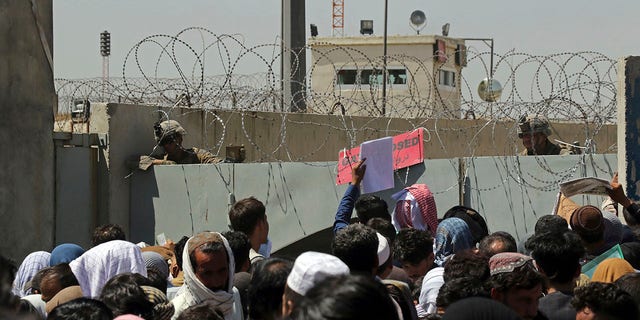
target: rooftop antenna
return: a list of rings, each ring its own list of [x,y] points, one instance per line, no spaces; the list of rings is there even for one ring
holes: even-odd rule
[[[410,18],[410,25],[417,33],[419,35],[421,30],[425,28],[427,23],[427,19],[425,13],[420,10],[416,10],[411,13]]]
[[[447,35],[448,37],[450,27],[450,23],[447,23],[442,26],[442,35],[446,37]]]

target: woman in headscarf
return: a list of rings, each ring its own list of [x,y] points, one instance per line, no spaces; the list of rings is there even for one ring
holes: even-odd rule
[[[613,283],[618,279],[626,274],[630,273],[635,272],[634,268],[625,260],[621,258],[608,258],[603,261],[597,266],[591,279],[592,282],[596,282]]]
[[[97,298],[100,294],[106,282],[113,277],[119,274],[127,272],[138,273],[146,277],[147,272],[140,248],[133,243],[121,240],[113,240],[101,244],[90,249],[69,264],[81,287],[82,291],[86,297]]]
[[[459,218],[451,217],[440,222],[437,229],[435,237],[435,262],[438,266],[443,267],[450,256],[451,256],[457,252],[473,248],[474,244],[473,237],[467,224],[465,221]]]
[[[49,267],[50,253],[43,251],[38,251],[30,254],[24,259],[17,272],[13,284],[12,293],[20,297],[23,297],[29,294],[30,282],[34,275],[39,271],[47,267]]]
[[[242,320],[243,316],[239,291],[233,287],[233,281],[235,266],[233,253],[227,241],[219,232],[201,232],[188,240],[183,250],[184,285],[180,292],[173,301],[175,312],[172,319],[177,319],[181,312],[189,307],[206,301],[212,306],[223,313],[225,319]]]
[[[77,258],[82,255],[85,251],[83,248],[76,244],[68,243],[57,245],[51,253],[49,264],[50,266],[54,266],[63,263],[69,263]]]

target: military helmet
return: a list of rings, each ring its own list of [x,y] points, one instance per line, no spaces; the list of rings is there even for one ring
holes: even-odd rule
[[[546,136],[550,136],[552,132],[551,131],[548,120],[545,117],[537,115],[528,115],[524,114],[519,120],[518,127],[518,136],[521,137],[525,134],[530,133],[528,134],[537,133],[542,133],[546,135]]]
[[[167,120],[154,124],[154,131],[155,137],[157,142],[161,145],[168,143],[174,140],[178,136],[182,136],[186,134],[186,130],[175,120]]]

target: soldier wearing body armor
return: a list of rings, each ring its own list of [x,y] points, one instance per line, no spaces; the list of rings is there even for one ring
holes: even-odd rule
[[[157,145],[163,147],[165,154],[160,158],[154,158],[147,156],[141,156],[139,166],[140,169],[145,170],[152,165],[181,164],[204,164],[221,162],[221,159],[216,157],[208,151],[194,147],[190,148],[185,148],[182,146],[183,138],[187,131],[175,120],[167,120],[154,124],[154,132],[157,143]]]
[[[548,138],[551,134],[549,123],[546,118],[536,115],[525,115],[520,118],[518,125],[518,136],[522,141],[525,149],[518,154],[522,156],[531,155],[562,155],[571,154],[570,150],[562,148],[558,145],[551,142]]]

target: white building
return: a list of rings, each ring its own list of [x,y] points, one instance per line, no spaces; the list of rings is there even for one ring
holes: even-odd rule
[[[459,118],[461,101],[460,76],[462,68],[466,65],[466,51],[464,40],[434,35],[409,35],[407,36],[389,36],[387,40],[387,69],[388,73],[386,106],[384,115],[394,117],[432,117]],[[325,103],[333,105],[333,112],[341,112],[339,107],[341,104],[347,115],[382,115],[383,51],[383,36],[346,37],[310,38],[308,42],[311,50],[310,79],[311,97],[316,104],[322,99]]]

